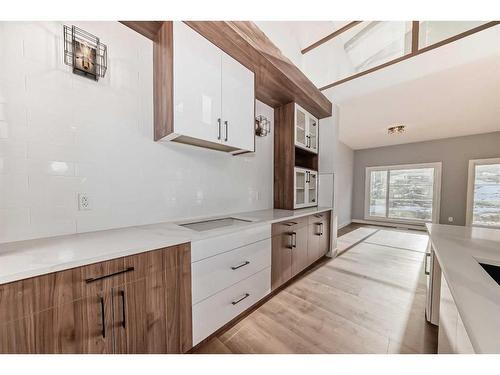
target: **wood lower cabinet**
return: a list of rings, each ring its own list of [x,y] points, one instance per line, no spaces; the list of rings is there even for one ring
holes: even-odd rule
[[[315,214],[290,221],[272,224],[272,256],[271,279],[271,288],[274,290],[302,271],[310,265],[328,253],[330,246],[330,223],[331,217],[330,212],[324,212],[319,214]]]
[[[192,347],[191,320],[191,305],[190,244],[184,244],[170,248],[158,250],[38,277],[0,286],[0,313],[9,319],[0,322],[0,353],[183,353]]]
[[[308,257],[308,227],[302,227],[297,229],[293,232],[292,265],[292,277],[296,275],[306,268],[310,263]]]
[[[112,353],[111,328],[111,307],[108,301],[109,296],[95,295],[45,310],[23,318],[6,323],[0,324],[0,353],[25,354],[59,354],[82,353]]]
[[[292,243],[291,234],[285,233],[280,233],[272,237],[272,258],[271,262],[272,266],[271,271],[271,289],[274,290],[283,284],[292,277]]]

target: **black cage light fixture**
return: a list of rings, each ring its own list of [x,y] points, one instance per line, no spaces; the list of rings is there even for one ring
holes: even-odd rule
[[[98,79],[104,77],[107,69],[107,48],[105,44],[101,43],[98,37],[86,31],[75,26],[69,26],[63,25],[64,43],[64,60],[65,64],[73,68],[73,73],[98,81]]]

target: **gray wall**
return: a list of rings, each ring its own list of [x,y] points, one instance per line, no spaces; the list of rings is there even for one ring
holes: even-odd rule
[[[500,132],[476,135],[392,146],[354,151],[354,176],[353,199],[352,205],[353,209],[353,219],[364,219],[365,167],[432,162],[442,162],[441,202],[440,215],[440,223],[449,224],[448,217],[454,217],[454,225],[465,225],[467,190],[468,160],[475,159],[500,157]]]

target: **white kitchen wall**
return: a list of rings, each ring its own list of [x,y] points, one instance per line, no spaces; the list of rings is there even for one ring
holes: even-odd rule
[[[327,204],[332,201],[331,196],[333,192],[333,206],[338,218],[338,228],[342,227],[351,223],[352,215],[353,180],[354,158],[354,151],[339,140],[340,111],[338,105],[333,105],[333,112],[331,117],[320,120],[319,169],[319,200],[320,204]]]
[[[79,22],[75,24],[98,36],[109,47],[108,70],[105,78],[97,82],[72,74],[71,68],[63,64],[62,22],[0,22],[0,242],[75,233],[242,211],[271,208],[273,180],[273,135],[256,139],[256,154],[235,157],[220,152],[174,143],[157,143],[153,142],[152,42],[117,22]],[[89,194],[92,210],[78,212],[77,193]],[[263,114],[273,122],[273,109],[257,101],[256,114]]]

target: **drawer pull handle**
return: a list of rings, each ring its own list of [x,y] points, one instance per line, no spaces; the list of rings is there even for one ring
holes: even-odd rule
[[[129,267],[124,270],[119,271],[109,274],[101,276],[85,279],[86,284],[90,283],[107,278],[115,276],[120,274],[129,272],[134,271],[134,267]]]
[[[106,338],[106,329],[105,312],[104,299],[101,295],[100,300],[101,314],[101,318],[102,326],[101,333],[103,338]]]
[[[291,226],[299,224],[296,222],[285,222],[287,223],[282,223],[285,225],[290,227]]]
[[[323,216],[320,214],[314,214],[314,217],[318,218],[322,218]]]
[[[120,293],[122,301],[122,327],[125,328],[126,328],[126,314],[125,297],[125,291],[123,290],[121,290]]]
[[[232,266],[231,268],[232,270],[236,270],[249,264],[251,263],[248,261],[244,261],[244,262],[237,266]]]
[[[237,300],[230,303],[234,306],[235,305],[236,305],[251,295],[249,293],[245,293],[244,296],[243,296]]]

